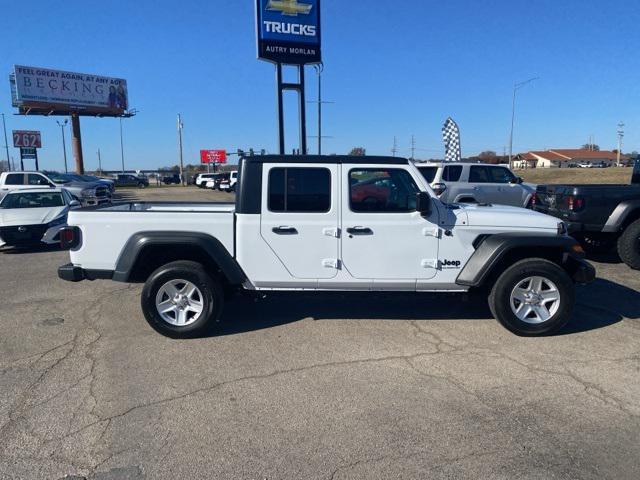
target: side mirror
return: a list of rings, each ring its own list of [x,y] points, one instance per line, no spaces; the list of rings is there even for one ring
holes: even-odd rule
[[[520,177],[516,177],[512,179],[511,179],[510,183],[515,184],[521,184],[523,183],[523,179]]]
[[[442,195],[446,190],[447,188],[446,184],[442,183],[437,183],[433,184],[432,188],[435,194],[438,196]]]
[[[416,209],[421,215],[426,216],[430,214],[432,210],[432,199],[430,195],[426,192],[418,192],[416,195]]]
[[[81,207],[81,203],[77,200],[73,200],[69,203],[69,207],[72,209],[79,208]]]

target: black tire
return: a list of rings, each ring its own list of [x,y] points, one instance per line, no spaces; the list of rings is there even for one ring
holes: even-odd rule
[[[596,232],[583,234],[576,238],[583,247],[586,252],[596,254],[606,253],[612,250],[616,245],[616,237],[612,234],[604,234]]]
[[[145,188],[146,186],[146,184],[142,182],[139,182],[138,184],[138,188]]]
[[[164,335],[173,338],[186,338],[200,335],[219,319],[224,303],[224,295],[222,287],[218,279],[209,275],[202,264],[191,261],[175,261],[162,266],[153,272],[147,280],[144,286],[141,297],[141,306],[145,317],[148,322],[155,330]],[[173,325],[162,318],[156,306],[156,297],[160,288],[168,282],[177,279],[185,280],[191,282],[200,290],[203,304],[203,310],[199,318],[192,323],[182,326]]]
[[[547,260],[539,258],[532,258],[519,261],[508,268],[499,276],[492,289],[489,296],[489,306],[494,317],[507,329],[519,336],[536,336],[547,335],[559,330],[570,320],[575,302],[575,287],[573,282],[566,272],[556,264]],[[538,276],[553,282],[558,290],[560,297],[559,305],[556,311],[548,320],[538,323],[529,323],[518,318],[511,307],[511,294],[516,287],[527,278],[534,276]]]
[[[618,240],[617,249],[619,256],[623,262],[633,269],[640,270],[640,219],[628,225]]]

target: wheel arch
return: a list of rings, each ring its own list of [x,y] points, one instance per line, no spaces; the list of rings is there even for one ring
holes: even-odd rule
[[[456,280],[456,284],[472,287],[481,287],[496,279],[508,266],[520,260],[528,258],[542,258],[557,264],[566,270],[570,275],[574,274],[574,262],[570,261],[568,257],[577,255],[573,247],[579,244],[572,237],[546,234],[516,233],[503,233],[486,236],[477,246],[476,250],[471,256],[459,274]]]
[[[624,201],[618,204],[607,220],[607,221],[602,230],[604,232],[614,233],[623,231],[627,226],[640,218],[640,200],[632,200],[628,201]]]
[[[151,231],[135,233],[128,241],[119,256],[113,276],[113,280],[125,282],[144,282],[153,271],[163,265],[174,261],[189,260],[203,264],[210,273],[219,275],[225,282],[231,285],[239,285],[246,281],[246,276],[235,259],[218,239],[208,234],[196,232],[158,232]]]

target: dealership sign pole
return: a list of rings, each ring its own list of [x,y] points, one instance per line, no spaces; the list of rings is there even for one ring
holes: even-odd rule
[[[299,96],[300,148],[302,154],[306,154],[306,123],[304,65],[321,63],[320,0],[256,0],[256,16],[257,50],[258,58],[275,63],[276,69],[279,152],[285,154],[283,90],[296,90]],[[282,65],[296,65],[298,72],[298,83],[287,83],[282,80]]]

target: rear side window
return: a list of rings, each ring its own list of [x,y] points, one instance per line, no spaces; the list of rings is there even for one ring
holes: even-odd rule
[[[418,169],[422,175],[429,184],[433,182],[437,171],[437,167],[433,166],[429,166],[427,167],[419,167]]]
[[[8,185],[23,185],[24,183],[24,175],[22,174],[10,174],[6,176],[5,184]]]
[[[482,166],[470,166],[469,183],[489,183],[490,181],[488,172],[486,167]]]
[[[274,168],[270,170],[268,190],[268,209],[273,212],[326,212],[330,210],[331,198],[331,175],[329,170],[325,168],[293,168]]]
[[[443,181],[452,182],[456,182],[460,179],[462,171],[462,165],[450,165],[444,167],[443,171],[443,175],[442,177]]]

